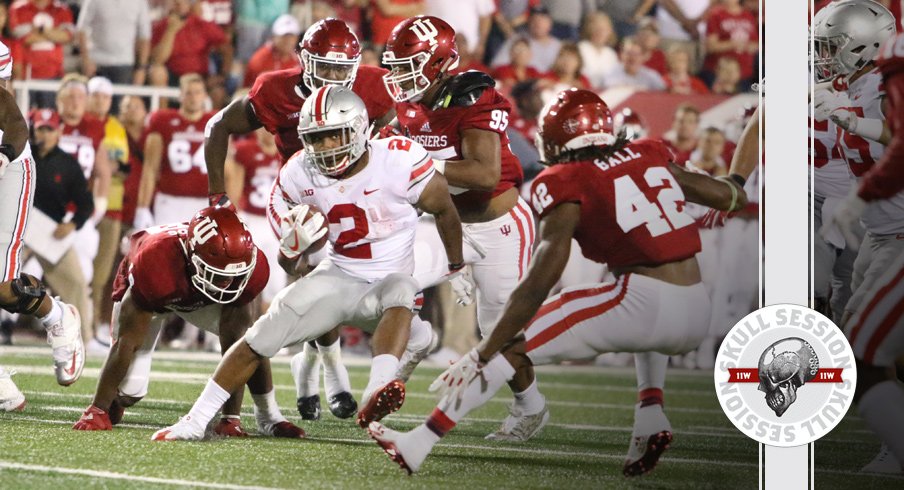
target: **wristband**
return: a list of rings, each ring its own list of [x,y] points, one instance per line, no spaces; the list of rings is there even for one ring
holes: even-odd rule
[[[732,197],[730,206],[727,211],[731,212],[735,211],[737,204],[739,194],[738,189],[735,185],[730,178],[724,177],[720,177],[716,179],[726,183],[730,188],[732,193]]]
[[[857,117],[850,132],[854,133],[870,140],[877,141],[881,138],[884,127],[883,121],[879,119],[863,118]]]
[[[740,175],[735,173],[733,173],[728,176],[730,178],[737,183],[742,188],[744,187],[746,183],[746,179]]]
[[[14,161],[18,155],[16,154],[14,149],[12,145],[8,144],[2,144],[0,147],[0,154],[6,155],[10,162]]]
[[[449,272],[454,272],[463,268],[466,265],[462,262],[457,262],[459,263],[450,263],[448,264],[448,268]]]

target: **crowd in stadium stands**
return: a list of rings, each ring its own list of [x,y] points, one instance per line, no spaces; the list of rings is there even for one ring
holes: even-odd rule
[[[140,179],[147,108],[142,97],[123,97],[110,106],[115,84],[178,87],[188,74],[199,74],[207,95],[206,110],[217,110],[248,89],[262,73],[298,66],[296,47],[307,27],[322,18],[338,17],[351,26],[363,43],[362,64],[379,66],[383,47],[395,24],[418,13],[439,16],[455,27],[461,60],[458,70],[481,70],[494,76],[500,91],[514,103],[511,120],[512,148],[522,161],[528,178],[538,171],[537,156],[532,144],[537,117],[545,98],[559,90],[574,86],[603,92],[621,88],[682,94],[735,94],[749,91],[757,80],[761,26],[758,0],[201,0],[0,0],[0,39],[13,50],[14,80],[63,80],[85,84],[92,96],[104,99],[106,107],[90,110],[106,122],[107,138],[94,149],[109,154],[112,184],[105,197],[106,217],[94,221],[101,235],[100,251],[85,266],[101,276],[83,281],[91,286],[95,310],[103,311],[104,285],[112,270],[119,236],[131,228]],[[713,174],[725,173],[733,146],[722,129],[700,127],[700,110],[690,105],[679,107],[669,139],[675,151]],[[34,91],[29,100],[31,106],[65,110],[58,96],[65,96],[66,82],[58,94]],[[81,125],[81,113],[70,122],[63,113],[61,146],[66,144],[67,126]],[[103,178],[97,167],[85,177]],[[94,325],[85,329],[91,339]],[[111,131],[123,137],[110,138]]]

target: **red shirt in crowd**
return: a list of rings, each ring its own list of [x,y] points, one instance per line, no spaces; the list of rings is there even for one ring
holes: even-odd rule
[[[203,148],[205,127],[207,122],[215,113],[209,112],[204,114],[196,121],[187,120],[177,109],[161,109],[150,114],[147,130],[147,134],[158,133],[162,140],[162,158],[160,164],[160,174],[157,191],[171,196],[194,197],[207,197],[207,170]]]
[[[730,13],[726,8],[715,8],[708,19],[706,25],[707,36],[716,35],[719,41],[735,40],[743,43],[758,40],[758,19],[750,10],[743,9],[737,14]],[[748,79],[754,75],[753,71],[756,53],[746,52],[729,51],[721,53],[707,55],[703,67],[704,71],[715,72],[719,60],[723,57],[731,57],[738,61],[741,69],[741,79]]]
[[[577,83],[571,86],[576,87],[582,89],[592,89],[592,86],[588,79],[583,75],[579,75],[577,79]],[[551,81],[555,83],[565,83],[560,80],[559,75],[552,71],[545,73],[542,77],[543,79]]]
[[[178,76],[190,73],[208,74],[208,57],[214,48],[226,42],[226,36],[222,29],[213,23],[205,21],[194,15],[190,15],[186,20],[184,26],[176,33],[171,55],[166,63],[167,70]],[[164,18],[153,24],[152,37],[152,45],[158,44],[166,31],[168,19]]]
[[[493,74],[494,78],[504,84],[512,84],[528,80],[541,78],[542,74],[537,69],[531,66],[526,67],[525,72],[525,77],[519,77],[513,65],[509,64],[497,68]]]
[[[251,87],[259,75],[266,72],[288,69],[298,66],[299,60],[293,52],[281,57],[274,49],[272,42],[268,42],[256,51],[249,60],[245,72],[243,83],[243,87]]]
[[[74,23],[72,13],[68,7],[56,1],[50,3],[43,8],[39,8],[32,2],[28,0],[19,0],[12,4],[9,10],[9,28],[15,37],[21,40],[33,31],[38,31],[42,29],[64,29],[70,31],[70,41],[74,28]],[[22,41],[20,48],[21,59],[20,63],[24,62],[24,73],[26,77],[37,79],[49,79],[62,77],[64,73],[63,66],[63,45],[46,40],[37,42],[27,45]]]
[[[651,52],[649,57],[644,64],[644,66],[648,67],[658,72],[661,76],[665,77],[668,73],[668,66],[667,59],[663,51],[658,49],[656,49]]]
[[[666,83],[669,92],[683,94],[707,94],[711,92],[704,82],[697,77],[693,76],[689,76],[682,81],[674,82],[670,76],[667,73],[663,78]]]
[[[373,16],[371,22],[372,38],[374,45],[383,45],[387,43],[388,38],[395,26],[406,19],[406,17],[385,16],[381,13],[379,8],[376,4],[376,0],[371,0],[371,11]],[[390,3],[400,5],[418,3],[423,0],[390,0]]]

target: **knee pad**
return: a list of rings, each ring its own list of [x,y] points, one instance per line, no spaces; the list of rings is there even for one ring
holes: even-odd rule
[[[46,295],[46,291],[44,285],[36,278],[28,274],[22,273],[19,278],[13,280],[11,284],[11,290],[14,298],[13,303],[0,305],[4,309],[12,313],[16,313],[33,314],[37,311]]]

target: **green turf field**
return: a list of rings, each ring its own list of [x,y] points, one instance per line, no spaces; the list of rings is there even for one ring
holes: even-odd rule
[[[55,385],[48,348],[0,348],[0,363],[19,372],[14,378],[29,401],[24,413],[0,413],[0,489],[39,488],[141,488],[167,486],[250,488],[563,488],[758,488],[757,445],[734,430],[719,408],[712,387],[712,374],[702,371],[670,370],[666,392],[666,411],[675,429],[675,441],[655,471],[646,477],[628,481],[620,474],[630,432],[635,394],[633,370],[621,368],[558,367],[540,370],[540,388],[550,401],[551,422],[536,439],[522,445],[506,445],[482,440],[505,414],[509,396],[505,392],[463,422],[442,442],[415,477],[408,477],[350,420],[334,419],[325,408],[322,421],[301,424],[309,434],[306,441],[257,437],[241,440],[219,439],[193,443],[154,443],[149,438],[154,431],[175,421],[188,410],[215,366],[216,356],[158,352],[148,398],[127,411],[122,424],[111,432],[89,433],[71,431],[71,426],[91,400],[101,362],[90,358],[81,381],[66,389]],[[856,471],[875,454],[878,445],[857,418],[850,416],[827,440],[816,445],[817,488],[904,488],[904,478],[857,476]],[[412,427],[433,409],[433,398],[425,389],[440,370],[422,366],[409,383],[407,402],[400,412],[386,419],[387,426],[404,430]],[[274,361],[274,379],[282,412],[298,424],[287,356]],[[350,367],[353,387],[362,389],[369,370],[361,361]],[[246,397],[244,424],[253,433],[250,397]]]

